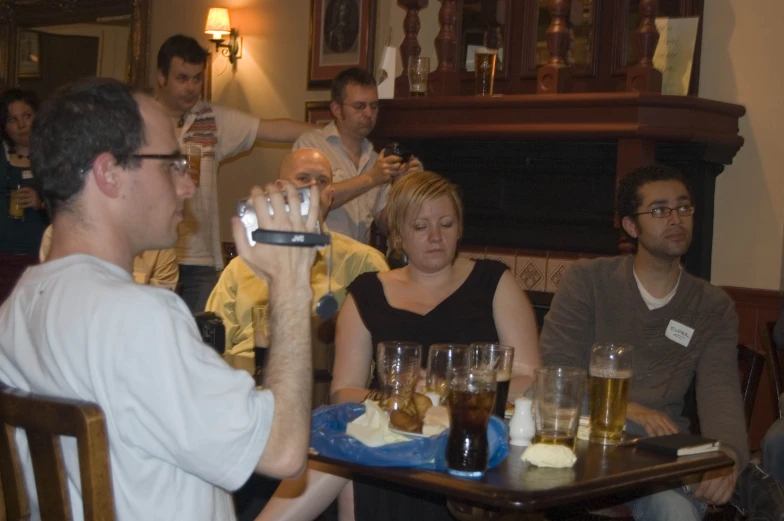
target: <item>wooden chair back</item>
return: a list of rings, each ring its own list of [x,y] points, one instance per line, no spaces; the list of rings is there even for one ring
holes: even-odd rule
[[[771,387],[772,397],[771,402],[774,409],[774,416],[780,418],[784,416],[780,403],[780,398],[784,391],[784,371],[782,368],[779,353],[780,346],[777,346],[773,338],[773,330],[776,322],[759,323],[759,338],[767,358],[771,383]]]
[[[109,447],[104,416],[97,404],[41,396],[10,388],[0,384],[0,481],[2,485],[4,509],[5,519],[12,521],[29,520],[31,515],[29,496],[26,489],[20,457],[15,437],[15,429],[25,430],[31,458],[40,512],[42,521],[60,521],[73,519],[60,440],[60,436],[74,437],[77,443],[84,515],[85,521],[113,521],[115,517],[109,454]]]
[[[742,344],[738,344],[738,365],[746,427],[748,431],[765,361],[764,355]],[[690,431],[694,433],[700,433],[700,428],[696,400],[696,376],[685,395],[682,415],[690,420]]]

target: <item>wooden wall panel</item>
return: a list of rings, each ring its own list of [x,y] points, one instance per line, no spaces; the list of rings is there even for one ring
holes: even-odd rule
[[[777,320],[782,302],[782,291],[776,291],[731,287],[723,287],[735,302],[739,320],[739,342],[761,351],[760,342],[758,335],[758,324]],[[749,443],[752,451],[759,449],[760,442],[765,433],[774,420],[774,401],[770,378],[766,364],[761,380],[756,399],[749,432]]]

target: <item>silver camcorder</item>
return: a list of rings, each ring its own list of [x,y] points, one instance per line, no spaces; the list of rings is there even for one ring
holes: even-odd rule
[[[246,234],[250,245],[254,246],[256,243],[251,234],[259,228],[257,217],[250,199],[239,201],[237,208],[237,214],[240,218],[246,230]],[[310,187],[298,188],[298,192],[300,199],[300,212],[304,222],[307,218],[310,207]],[[286,213],[290,213],[290,208],[284,192],[285,208]],[[274,215],[273,206],[268,205],[270,217]],[[316,229],[316,233],[320,233],[320,226],[317,221]],[[270,201],[269,196],[267,198],[268,204]]]

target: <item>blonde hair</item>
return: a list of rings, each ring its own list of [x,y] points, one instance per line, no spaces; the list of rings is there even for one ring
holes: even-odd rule
[[[429,171],[417,171],[404,176],[393,184],[389,194],[387,206],[387,224],[390,238],[395,249],[398,249],[405,220],[410,215],[416,215],[425,204],[441,196],[448,196],[454,205],[458,223],[458,229],[459,237],[462,237],[463,227],[463,206],[458,186],[436,173]]]

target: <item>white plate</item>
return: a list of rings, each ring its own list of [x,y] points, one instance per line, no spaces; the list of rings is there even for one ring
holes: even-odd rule
[[[414,433],[405,431],[390,427],[390,431],[396,434],[410,438],[430,438],[431,436],[419,433]]]

